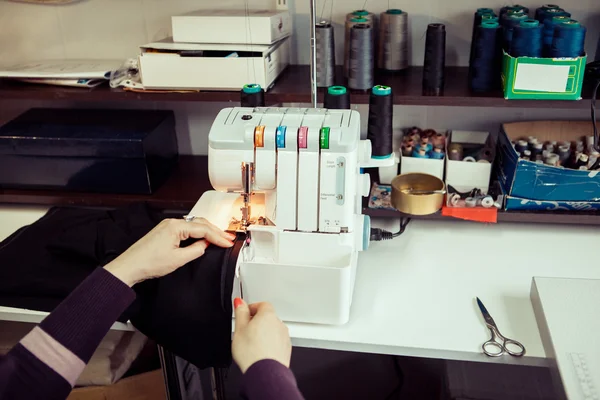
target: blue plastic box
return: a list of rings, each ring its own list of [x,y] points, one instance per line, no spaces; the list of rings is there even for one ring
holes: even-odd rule
[[[503,124],[498,139],[498,150],[497,154],[498,178],[509,196],[523,200],[531,200],[561,202],[600,202],[600,171],[590,171],[574,170],[546,165],[520,159],[517,153],[511,145],[511,141],[534,136],[540,141],[576,141],[592,134],[592,123],[587,121],[536,121]]]
[[[580,202],[574,201],[554,201],[534,200],[521,198],[507,195],[507,191],[502,187],[504,196],[504,209],[508,211],[569,211],[592,212],[600,210],[600,202],[594,202],[584,201]]]

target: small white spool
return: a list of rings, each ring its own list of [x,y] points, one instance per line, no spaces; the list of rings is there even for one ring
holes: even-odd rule
[[[465,206],[471,208],[476,207],[477,203],[477,201],[475,198],[471,197],[467,197],[465,200]]]
[[[494,206],[494,201],[492,197],[490,196],[485,196],[481,201],[481,206],[485,208],[490,208]]]

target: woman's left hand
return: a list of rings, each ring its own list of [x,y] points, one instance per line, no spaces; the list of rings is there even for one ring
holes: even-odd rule
[[[163,220],[152,230],[117,258],[103,268],[130,286],[145,280],[164,276],[193,260],[203,255],[209,243],[222,247],[232,247],[235,236],[221,230],[203,218],[197,218],[190,222],[184,220],[172,219]],[[202,239],[184,248],[180,248],[180,242],[190,238]]]

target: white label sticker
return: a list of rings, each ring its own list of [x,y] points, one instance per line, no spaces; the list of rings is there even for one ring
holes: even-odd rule
[[[529,64],[518,64],[514,86],[514,90],[524,90],[546,92],[564,93],[566,90],[570,66],[566,65],[551,65]]]

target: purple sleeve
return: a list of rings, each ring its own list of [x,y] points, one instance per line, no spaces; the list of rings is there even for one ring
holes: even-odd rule
[[[0,398],[21,399],[43,398],[48,399],[62,399],[66,398],[97,347],[115,321],[135,298],[135,292],[128,286],[103,268],[96,268],[59,306],[28,334],[4,357],[0,359]]]
[[[296,380],[291,370],[275,360],[262,360],[253,364],[242,377],[241,394],[242,398],[246,400],[303,400],[304,398],[299,390],[297,386]]]

